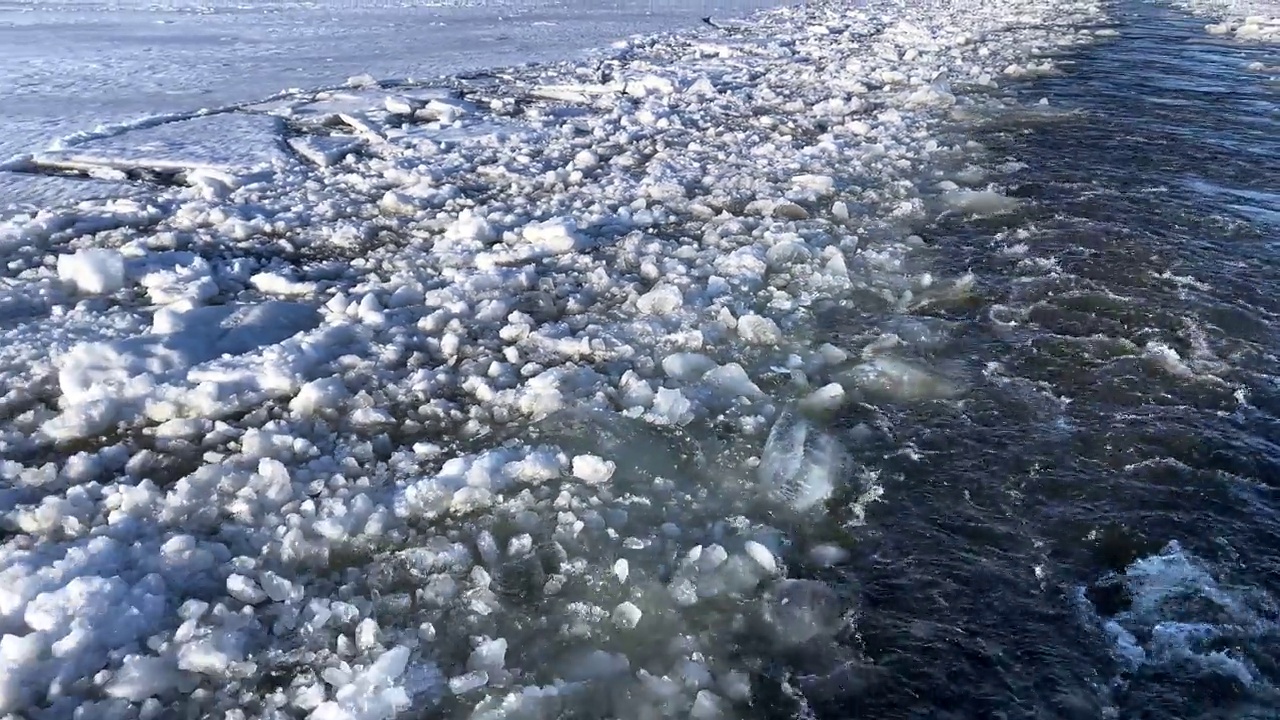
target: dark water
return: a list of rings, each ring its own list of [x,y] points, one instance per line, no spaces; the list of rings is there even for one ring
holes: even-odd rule
[[[1280,718],[1280,428],[1276,323],[1280,301],[1280,90],[1270,76],[1245,68],[1249,63],[1280,64],[1276,49],[1234,45],[1204,34],[1203,23],[1158,6],[1123,4],[1117,10],[1119,36],[1064,59],[1065,75],[1026,83],[1013,90],[1027,106],[1045,96],[1053,109],[1077,111],[1056,118],[1000,117],[979,137],[994,155],[1026,164],[1007,181],[1028,207],[1011,220],[951,220],[929,229],[940,267],[977,274],[980,297],[957,307],[935,307],[931,314],[965,328],[931,358],[938,363],[961,362],[978,381],[964,402],[881,410],[900,452],[863,458],[881,472],[889,502],[871,505],[851,569],[861,584],[860,645],[884,673],[867,691],[813,710],[822,717],[915,718]]]

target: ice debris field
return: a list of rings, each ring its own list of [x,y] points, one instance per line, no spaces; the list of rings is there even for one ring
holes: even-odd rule
[[[731,718],[761,713],[763,675],[795,701],[857,689],[857,589],[818,572],[841,563],[867,503],[893,496],[858,460],[858,433],[827,422],[843,405],[959,398],[978,376],[932,366],[923,350],[946,328],[911,318],[911,312],[974,292],[972,276],[934,271],[927,244],[909,228],[932,213],[1009,213],[1018,202],[998,192],[1005,161],[965,137],[964,124],[1013,109],[1002,85],[1055,70],[1053,54],[1108,33],[1099,2],[1014,1],[976,4],[816,3],[764,12],[746,21],[627,40],[588,59],[407,85],[357,77],[344,87],[84,134],[9,168],[143,188],[127,196],[8,217],[0,235],[0,713],[51,719],[196,717],[385,720],[402,714],[481,718]],[[823,342],[823,317],[870,312],[888,317],[880,333]]]

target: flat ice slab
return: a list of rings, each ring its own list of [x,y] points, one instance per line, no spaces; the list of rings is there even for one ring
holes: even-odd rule
[[[35,153],[32,158],[33,163],[54,168],[107,173],[114,170],[123,177],[139,171],[167,174],[206,170],[241,178],[268,171],[290,160],[281,148],[283,121],[272,116],[231,112],[160,123],[154,126],[123,131],[106,137],[92,139],[68,148]]]

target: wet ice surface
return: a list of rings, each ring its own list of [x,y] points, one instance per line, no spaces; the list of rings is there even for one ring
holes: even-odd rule
[[[254,717],[686,717],[1135,716],[1148,704],[1176,717],[1257,711],[1275,699],[1275,533],[1272,299],[1267,249],[1247,219],[1202,213],[1215,194],[1167,173],[1137,142],[1163,142],[1167,157],[1190,157],[1187,119],[1104,98],[1186,98],[1173,83],[1213,86],[1190,70],[1127,78],[1115,69],[1166,44],[1170,18],[1122,15],[1118,38],[1097,6],[1025,3],[999,8],[818,5],[780,10],[725,28],[633,40],[589,61],[412,83],[368,80],[199,118],[80,137],[28,162],[28,171],[81,173],[148,189],[140,196],[16,216],[0,227],[0,419],[0,711],[44,717],[164,717],[168,713]],[[1200,143],[1202,182],[1217,186],[1247,177]],[[1222,141],[1246,112],[1194,113]],[[207,140],[242,123],[254,153]],[[1253,149],[1270,162],[1258,119]],[[1166,253],[1165,237],[1200,254]],[[1238,111],[1261,98],[1237,92]]]

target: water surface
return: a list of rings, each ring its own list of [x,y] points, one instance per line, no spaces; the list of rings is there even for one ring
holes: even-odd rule
[[[959,328],[927,358],[975,380],[964,401],[874,409],[894,435],[890,452],[862,455],[881,475],[889,501],[872,505],[849,568],[863,588],[860,641],[890,677],[853,701],[832,702],[824,717],[1191,718],[1274,717],[1280,676],[1280,543],[1280,396],[1276,384],[1280,274],[1280,97],[1273,79],[1247,65],[1276,65],[1276,50],[1228,43],[1204,34],[1203,23],[1157,6],[1125,2],[1116,9],[1118,37],[1062,59],[1063,75],[1022,83],[1013,91],[1026,109],[994,117],[979,135],[993,163],[1016,160],[1021,168],[1000,181],[1028,204],[1016,216],[980,221],[949,217],[921,231],[934,245],[940,267],[977,273],[979,296],[916,313]],[[885,317],[846,317],[833,337],[856,335]]]

